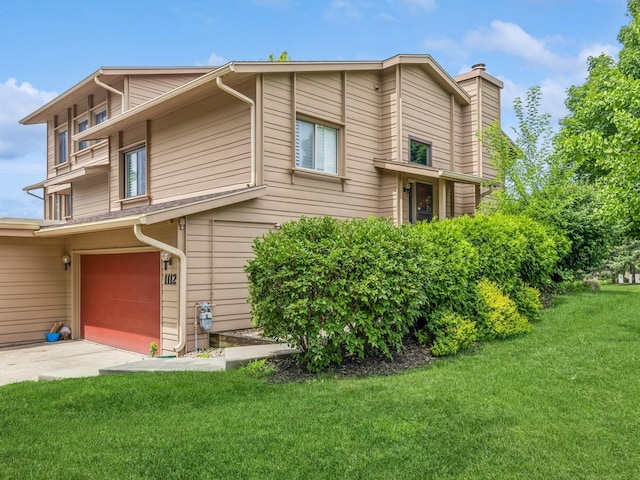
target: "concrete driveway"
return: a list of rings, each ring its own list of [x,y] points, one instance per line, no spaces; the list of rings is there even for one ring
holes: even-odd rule
[[[69,378],[93,376],[97,376],[100,369],[106,368],[142,360],[149,357],[141,354],[125,351],[83,340],[67,340],[69,341],[48,342],[21,346],[0,348],[0,385],[31,380]]]

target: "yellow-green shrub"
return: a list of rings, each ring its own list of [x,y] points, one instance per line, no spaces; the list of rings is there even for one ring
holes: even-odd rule
[[[498,285],[485,279],[479,282],[476,289],[478,301],[477,309],[478,313],[477,320],[477,327],[480,340],[502,339],[515,335],[531,331],[531,326],[528,321],[518,310],[516,303],[504,294]]]
[[[478,336],[475,322],[456,313],[448,311],[449,312],[441,312],[430,316],[426,329],[418,336],[421,343],[431,343],[431,353],[435,356],[441,356],[452,355],[467,348],[477,340]]]

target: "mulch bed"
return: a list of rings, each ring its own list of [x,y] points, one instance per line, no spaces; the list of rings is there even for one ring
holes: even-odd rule
[[[415,339],[407,339],[402,351],[393,355],[393,360],[380,356],[370,357],[363,360],[356,357],[346,358],[341,365],[332,366],[322,373],[311,373],[297,363],[294,357],[287,357],[269,360],[269,365],[276,369],[268,378],[272,383],[303,382],[325,377],[357,377],[378,376],[395,374],[425,365],[430,364],[434,359],[429,349],[418,345]]]

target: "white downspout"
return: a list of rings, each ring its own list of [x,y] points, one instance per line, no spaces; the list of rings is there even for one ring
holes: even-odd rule
[[[219,88],[233,96],[250,105],[251,109],[251,130],[250,134],[251,150],[250,154],[251,160],[251,178],[248,187],[253,187],[256,183],[256,115],[256,109],[255,102],[250,98],[231,88],[222,82],[222,77],[217,77],[216,82]]]
[[[95,76],[94,79],[95,83],[103,88],[104,88],[120,96],[121,98],[121,113],[124,113],[124,93],[114,88],[109,85],[102,82],[98,79],[98,76]]]
[[[141,242],[159,249],[164,250],[179,258],[179,290],[178,323],[178,342],[174,347],[174,351],[178,353],[183,350],[186,344],[187,334],[186,309],[187,289],[187,258],[184,252],[177,248],[145,235],[142,233],[140,224],[134,224],[134,236]]]

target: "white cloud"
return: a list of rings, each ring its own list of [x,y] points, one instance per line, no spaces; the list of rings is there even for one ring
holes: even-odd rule
[[[19,120],[40,107],[45,103],[55,97],[58,93],[40,91],[25,81],[19,85],[15,79],[11,78],[5,82],[0,84],[0,132],[0,159],[8,159],[23,155],[29,152],[38,151],[44,152],[45,135],[42,129],[34,126],[23,126],[19,124]]]
[[[20,83],[11,78],[0,85],[0,155],[0,191],[4,197],[0,199],[0,216],[23,217],[33,218],[42,216],[41,202],[23,192],[21,187],[43,180],[46,173],[46,127],[42,125],[20,125],[18,121],[55,97],[58,93],[41,91],[26,82]]]
[[[518,25],[513,23],[494,20],[489,27],[485,27],[469,32],[466,37],[465,41],[468,46],[478,49],[501,51],[523,59],[536,65],[548,68],[561,69],[566,68],[566,59],[548,49],[545,41],[536,38],[525,31]]]
[[[198,66],[221,66],[229,62],[228,61],[224,56],[219,55],[214,52],[213,54],[212,52],[206,62],[202,63],[198,62],[195,64]]]

